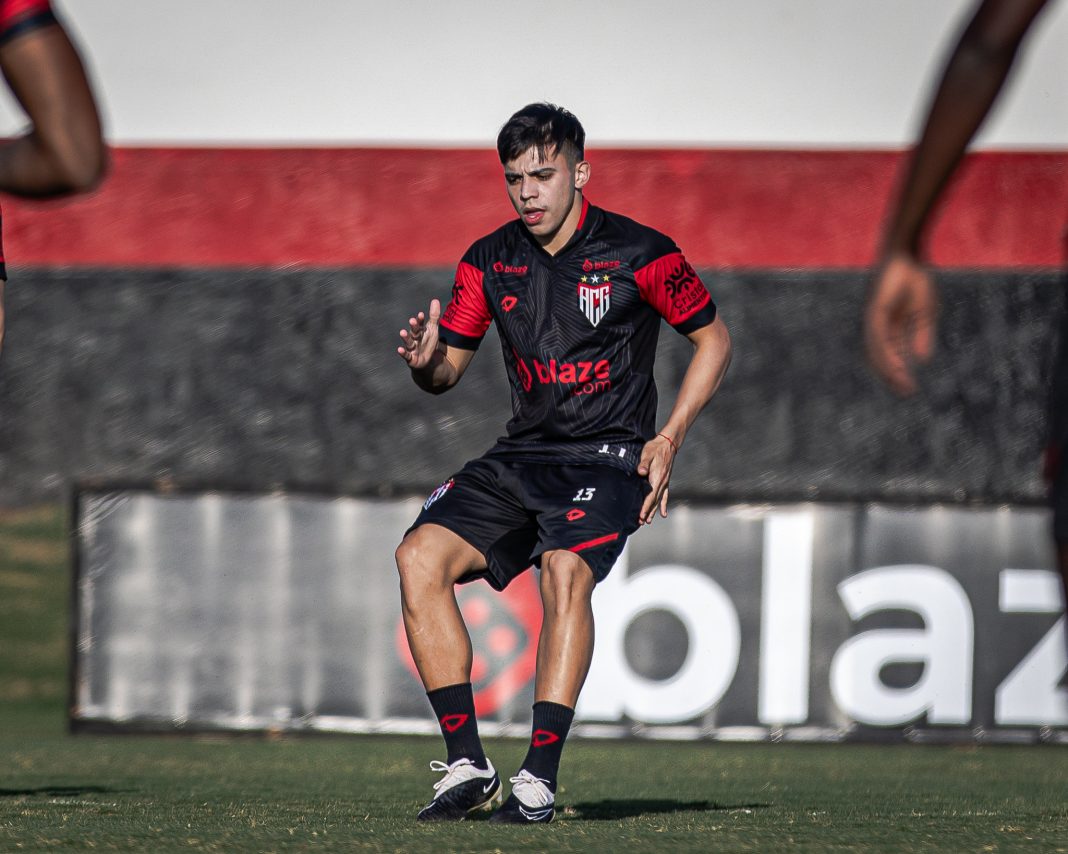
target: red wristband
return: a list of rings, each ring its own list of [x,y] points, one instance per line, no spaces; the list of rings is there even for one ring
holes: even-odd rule
[[[663,433],[657,433],[657,436],[664,438],[668,441],[676,455],[678,452],[678,448],[674,441],[670,437]]]

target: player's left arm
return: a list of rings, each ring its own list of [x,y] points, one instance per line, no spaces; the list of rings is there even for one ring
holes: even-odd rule
[[[642,524],[652,524],[658,507],[662,517],[666,518],[670,477],[676,456],[683,444],[688,431],[701,411],[711,399],[722,381],[731,360],[731,343],[729,333],[718,313],[713,322],[686,334],[695,348],[669,418],[655,437],[643,446],[637,473],[648,478],[651,490],[641,509],[640,520]]]

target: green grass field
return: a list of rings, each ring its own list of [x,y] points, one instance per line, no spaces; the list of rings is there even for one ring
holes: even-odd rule
[[[1061,747],[984,747],[671,744],[572,741],[565,754],[557,822],[535,828],[503,828],[476,821],[447,826],[418,826],[412,817],[431,792],[430,759],[441,758],[437,739],[384,737],[279,739],[67,735],[65,718],[68,588],[68,558],[64,518],[59,510],[47,509],[0,516],[0,852],[146,851],[288,852],[292,851],[815,852],[1068,852],[1068,749]],[[496,765],[509,772],[522,759],[524,743],[492,739],[486,746]]]

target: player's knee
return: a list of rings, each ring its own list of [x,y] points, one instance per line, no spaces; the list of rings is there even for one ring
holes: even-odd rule
[[[433,567],[428,550],[417,531],[408,535],[397,548],[395,557],[402,589],[409,592],[414,592],[433,585]]]
[[[543,601],[547,608],[554,608],[559,611],[566,611],[575,606],[585,606],[589,602],[595,583],[593,575],[587,564],[576,554],[563,550],[546,552],[542,559],[540,584]]]

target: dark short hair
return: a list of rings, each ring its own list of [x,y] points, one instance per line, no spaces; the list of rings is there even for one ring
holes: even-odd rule
[[[560,151],[572,166],[584,158],[585,131],[577,118],[566,109],[551,103],[541,102],[529,104],[513,114],[500,130],[497,141],[497,150],[502,164],[515,159],[533,146],[542,159],[553,157]]]

